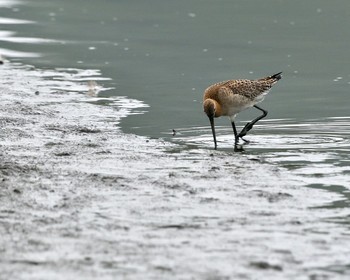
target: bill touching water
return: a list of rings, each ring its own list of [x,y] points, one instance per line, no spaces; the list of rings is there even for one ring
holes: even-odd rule
[[[233,80],[220,82],[210,86],[205,90],[203,100],[203,108],[210,121],[214,142],[215,149],[217,148],[217,144],[215,131],[214,118],[225,116],[229,116],[235,138],[235,151],[243,151],[242,147],[237,145],[240,139],[246,143],[250,142],[243,138],[253,127],[258,121],[266,117],[268,112],[255,104],[262,102],[272,87],[282,76],[280,72],[271,76],[270,76],[255,80]],[[262,112],[262,114],[250,122],[246,124],[242,130],[238,133],[234,122],[237,114],[249,108],[253,108],[253,107]]]
[[[333,3],[319,0],[318,5],[303,1],[251,1],[243,3],[228,1],[150,1],[98,1],[45,1],[0,1],[0,53],[5,59],[1,69],[0,144],[0,279],[116,279],[349,279],[349,261],[350,123],[348,97],[350,73],[345,57],[348,51],[348,1]],[[252,80],[282,70],[284,75],[265,99],[263,105],[270,113],[245,136],[248,141],[242,153],[234,152],[235,139],[229,119],[219,118],[216,124],[218,151],[213,150],[213,138],[207,116],[203,113],[202,95],[207,85],[220,80],[247,78]],[[236,120],[237,129],[257,117],[257,110],[250,109],[241,113]]]

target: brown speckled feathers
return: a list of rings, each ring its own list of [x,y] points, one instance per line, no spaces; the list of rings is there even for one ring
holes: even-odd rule
[[[267,116],[267,111],[256,105],[258,103],[264,100],[264,98],[275,83],[282,78],[280,71],[279,73],[263,78],[255,80],[242,79],[225,81],[214,84],[210,86],[205,90],[203,98],[203,108],[205,113],[208,117],[210,122],[214,141],[214,148],[217,149],[217,143],[214,123],[214,119],[223,116],[227,116],[230,118],[235,138],[235,151],[242,151],[243,147],[238,147],[238,142],[241,138],[244,142],[249,142],[243,138],[252,128],[254,124],[263,118]],[[234,122],[236,115],[240,112],[250,107],[254,107],[264,113],[245,125],[241,132],[238,133]]]
[[[217,83],[207,88],[204,95],[204,100],[207,98],[213,98],[214,92],[219,91],[221,95],[227,89],[232,94],[241,95],[252,100],[256,99],[260,95],[268,92],[271,88],[281,77],[281,73],[255,80],[242,79],[236,80],[230,80]],[[221,88],[225,89],[225,90],[220,90]]]

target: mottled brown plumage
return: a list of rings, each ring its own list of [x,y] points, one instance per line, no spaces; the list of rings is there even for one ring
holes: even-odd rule
[[[209,118],[211,123],[215,146],[215,149],[217,146],[214,125],[214,117],[227,116],[231,119],[232,126],[235,134],[235,143],[237,146],[238,138],[242,138],[252,127],[256,122],[267,115],[267,111],[255,105],[263,100],[271,88],[281,77],[281,72],[274,75],[255,80],[240,79],[238,80],[230,80],[217,83],[210,86],[204,91],[203,104],[204,111]],[[262,111],[264,114],[246,125],[244,129],[238,135],[234,124],[234,121],[236,114],[244,110],[253,106]]]

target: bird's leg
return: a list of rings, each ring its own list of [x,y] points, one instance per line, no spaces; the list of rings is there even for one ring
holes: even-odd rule
[[[235,145],[234,150],[237,151],[244,151],[242,147],[243,146],[238,145],[239,138],[238,135],[236,127],[234,121],[231,121],[232,126],[235,138]]]
[[[237,144],[239,139],[238,136],[237,130],[235,124],[233,120],[232,122],[231,122],[235,138],[235,144]]]
[[[238,134],[238,138],[240,138],[245,141],[247,142],[248,141],[242,138],[247,134],[247,132],[251,130],[254,124],[255,124],[260,120],[265,117],[266,117],[268,112],[265,110],[256,105],[253,106],[264,113],[263,114],[245,125],[241,132]]]
[[[214,118],[213,116],[209,116],[209,118],[211,126],[213,136],[214,144],[214,149],[216,150],[217,148],[217,144],[215,130],[214,122]]]

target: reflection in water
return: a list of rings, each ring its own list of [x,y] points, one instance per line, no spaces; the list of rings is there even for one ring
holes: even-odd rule
[[[0,40],[1,41],[16,43],[24,43],[37,44],[54,43],[58,43],[56,40],[40,38],[24,37],[1,37]]]
[[[0,32],[0,41],[8,43],[23,44],[39,44],[54,43],[58,41],[44,38],[26,37],[22,37],[16,36],[18,32],[12,31],[4,30]],[[12,57],[31,58],[40,57],[41,55],[40,53],[34,52],[20,51],[12,49],[6,48],[0,48],[0,55],[3,55],[7,57]],[[35,24],[35,21],[16,19],[12,18],[0,17],[0,24],[7,25]],[[0,2],[0,7],[9,4],[6,0],[5,2]],[[13,4],[17,4],[16,2],[8,1]]]
[[[2,48],[0,48],[0,54],[6,57],[14,57],[31,58],[40,57],[40,54],[32,52],[28,52],[18,51]]]
[[[10,18],[0,17],[0,24],[31,24],[35,23],[33,21],[18,19]]]
[[[303,122],[299,122],[289,119],[283,120],[283,119],[263,121],[260,125],[256,125],[252,131],[247,137],[251,142],[245,146],[245,153],[248,155],[255,155],[267,162],[286,168],[292,173],[296,175],[303,181],[305,185],[312,185],[331,189],[335,185],[341,186],[348,190],[350,189],[350,160],[347,155],[350,150],[350,117],[342,117],[340,118],[328,118],[320,120],[310,120]],[[199,128],[181,129],[176,129],[179,133],[171,139],[176,142],[182,142],[189,145],[204,148],[212,149],[212,136],[208,127],[197,127]],[[218,138],[219,144],[219,150],[226,151],[233,151],[234,136],[230,129],[219,127],[220,134]]]
[[[21,2],[23,1],[17,0],[0,0],[0,7],[5,7],[7,8],[17,6],[23,3]]]

